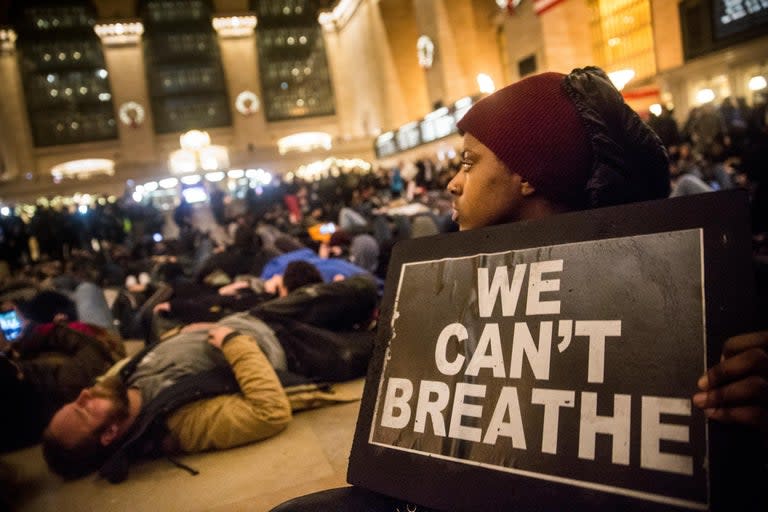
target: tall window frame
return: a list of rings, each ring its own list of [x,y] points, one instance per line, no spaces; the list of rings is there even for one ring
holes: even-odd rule
[[[213,9],[210,0],[144,0],[140,6],[140,14],[144,24],[144,53],[155,131],[159,134],[182,132],[190,130],[231,126],[232,122],[226,80],[223,70],[218,39],[212,24]]]
[[[631,69],[635,72],[634,80],[641,80],[655,76],[657,71],[650,0],[587,0],[591,13],[590,25],[592,37],[593,51],[596,63],[608,71]]]
[[[335,100],[322,30],[318,20],[319,11],[328,5],[320,0],[251,0],[250,5],[252,11],[256,12],[259,21],[256,36],[259,59],[259,70],[265,116],[268,121],[280,121],[334,115],[336,111]]]
[[[25,98],[34,145],[40,147],[84,143],[117,139],[117,129],[111,88],[100,39],[95,33],[96,11],[89,1],[64,0],[57,2],[27,1],[13,3],[11,10],[11,20],[18,35],[17,46]]]

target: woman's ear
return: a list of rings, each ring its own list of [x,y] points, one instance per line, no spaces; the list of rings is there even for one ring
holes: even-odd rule
[[[531,183],[526,180],[522,180],[520,184],[520,188],[522,196],[530,196],[534,194],[535,192],[535,188]]]

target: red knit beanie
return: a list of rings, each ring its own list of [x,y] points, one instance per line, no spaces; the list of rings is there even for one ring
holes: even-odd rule
[[[585,195],[585,186],[590,175],[593,159],[591,147],[586,132],[575,106],[567,95],[564,86],[564,74],[548,72],[529,77],[499,90],[475,104],[458,123],[459,129],[472,135],[491,150],[507,167],[527,180],[544,196],[561,203],[576,205],[582,203]]]

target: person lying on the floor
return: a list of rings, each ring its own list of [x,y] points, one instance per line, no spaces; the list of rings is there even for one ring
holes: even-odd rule
[[[319,271],[325,281],[330,282],[340,276],[347,278],[357,275],[364,274],[372,276],[376,279],[379,286],[383,286],[383,282],[365,269],[346,260],[338,258],[328,257],[322,257],[309,248],[305,248],[285,253],[271,259],[264,267],[261,273],[260,277],[266,281],[276,274],[284,274],[286,267],[290,262],[299,260],[306,261],[314,265]]]
[[[109,480],[120,481],[126,476],[129,457],[136,451],[154,450],[191,452],[228,448],[270,437],[281,431],[291,420],[291,407],[274,369],[255,340],[228,327],[218,326],[208,331],[194,331],[181,333],[134,356],[116,374],[104,378],[91,387],[83,389],[77,398],[60,409],[53,417],[43,435],[43,452],[50,469],[66,478],[76,478],[94,471],[110,459]]]
[[[175,327],[202,322],[215,322],[229,315],[239,312],[247,311],[269,300],[286,296],[291,292],[308,285],[324,282],[316,266],[304,261],[295,261],[286,266],[285,275],[276,274],[267,281],[251,276],[242,276],[246,278],[216,289],[198,285],[182,286],[174,290],[174,297],[170,300],[156,305],[145,320],[148,330],[146,339],[148,344],[157,343],[164,333]]]
[[[275,371],[285,378],[284,384],[313,381],[340,381],[364,375],[373,345],[373,331],[353,328],[371,318],[378,301],[375,284],[363,276],[342,281],[315,285],[327,289],[296,298],[289,296],[267,302],[272,306],[225,317],[216,324],[191,324],[131,358],[117,373],[84,390],[75,401],[66,405],[54,415],[44,434],[43,453],[50,468],[64,477],[75,478],[101,468],[101,474],[115,483],[125,478],[130,460],[137,456],[162,450],[190,452],[233,447],[271,436],[282,430],[290,420],[293,409],[338,401],[324,392],[288,396]],[[328,304],[329,294],[343,298]]]
[[[250,335],[257,340],[273,367],[280,372],[287,371],[312,379],[328,382],[337,382],[362,376],[366,370],[375,333],[373,329],[379,300],[376,284],[367,273],[328,283],[317,282],[298,287],[292,281],[296,273],[288,272],[285,277],[289,281],[278,285],[281,289],[280,297],[265,301],[247,311],[231,313],[218,320],[216,324],[199,322],[189,323],[184,327],[176,326],[158,333],[158,339],[166,339],[181,330],[208,329],[216,325],[223,325]],[[307,275],[311,275],[312,265],[304,262],[296,262],[290,267],[306,267]]]
[[[267,262],[280,254],[277,250],[264,248],[261,239],[256,233],[252,226],[245,224],[239,224],[236,230],[233,243],[222,251],[210,255],[202,264],[196,275],[196,281],[201,283],[205,281],[206,277],[216,271],[223,271],[232,281],[237,275],[246,274],[259,274]]]
[[[0,425],[0,451],[5,452],[39,442],[42,432],[52,415],[64,404],[75,398],[80,390],[126,354],[121,341],[102,327],[78,321],[75,303],[67,297],[55,291],[44,290],[28,301],[3,304],[3,310],[18,317],[18,328],[9,331],[10,340],[0,330],[0,399],[4,406],[4,418]]]
[[[198,286],[190,290],[178,290],[170,300],[154,306],[154,313],[163,315],[166,319],[184,324],[195,322],[214,322],[233,312],[246,311],[270,299],[287,296],[291,292],[303,286],[324,282],[316,267],[310,263],[300,260],[289,263],[285,270],[284,275],[276,274],[266,281],[256,277],[236,281],[215,290],[206,289]]]

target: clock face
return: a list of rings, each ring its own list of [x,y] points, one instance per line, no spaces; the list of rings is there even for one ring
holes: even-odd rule
[[[419,37],[417,44],[417,52],[419,64],[422,68],[428,69],[432,67],[434,58],[435,46],[433,42],[429,36],[423,35]]]

